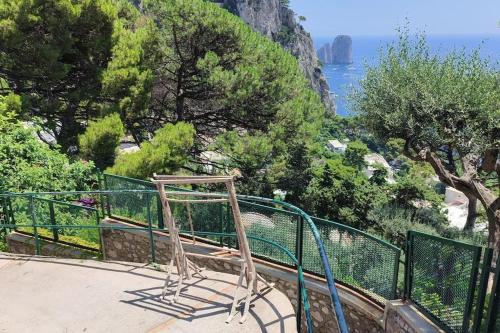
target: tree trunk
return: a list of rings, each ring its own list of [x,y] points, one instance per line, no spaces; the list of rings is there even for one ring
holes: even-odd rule
[[[64,153],[72,155],[76,153],[78,148],[78,142],[77,137],[80,132],[80,128],[79,124],[75,121],[75,113],[72,107],[68,107],[68,108],[63,115],[60,120],[61,126],[58,134],[57,135],[57,142],[61,147],[61,149]]]
[[[500,199],[498,198],[492,206],[496,206],[495,210],[486,209],[489,223],[489,246],[494,250],[493,257],[493,262],[497,263],[497,259],[500,254],[500,209],[499,205]]]
[[[444,183],[464,193],[465,195],[474,197],[481,202],[486,211],[488,219],[489,245],[494,251],[494,261],[498,258],[500,251],[500,199],[497,193],[487,188],[477,177],[477,156],[470,155],[462,156],[461,159],[464,171],[464,175],[459,177],[449,172],[444,166],[438,156],[428,148],[423,148],[416,156],[408,151],[408,141],[406,142],[405,151],[408,157],[418,161],[425,161],[430,163],[440,180]],[[494,171],[499,174],[499,170]]]
[[[466,223],[464,227],[464,230],[470,231],[474,229],[477,217],[477,198],[474,196],[470,195],[466,195],[468,199],[468,211]]]

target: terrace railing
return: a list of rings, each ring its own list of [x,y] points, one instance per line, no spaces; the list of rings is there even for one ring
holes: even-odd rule
[[[269,199],[239,195],[238,199],[243,221],[249,241],[250,249],[255,256],[284,265],[302,269],[303,261],[303,248],[305,229],[310,242],[316,249],[316,257],[317,270],[321,270],[327,280],[339,326],[341,332],[348,332],[346,326],[336,289],[333,283],[333,274],[318,232],[315,225],[309,216],[299,209],[286,203]],[[223,246],[234,247],[238,246],[233,239],[222,236],[222,233],[230,233],[235,232],[229,207],[226,203],[207,204],[190,204],[172,203],[171,208],[174,216],[180,228],[184,230],[185,236],[189,236],[190,222],[195,230],[207,233],[205,239],[219,244]],[[109,202],[108,211],[110,216],[129,219],[136,222],[144,221],[148,210],[152,216],[158,215],[158,210],[161,214],[161,206],[150,203],[144,204],[144,199],[136,193],[126,193],[116,202]],[[103,174],[103,187],[107,190],[119,191],[125,189],[151,189],[155,187],[152,183],[114,175]],[[264,239],[278,243],[291,252],[295,252],[296,262],[288,256],[274,247],[254,239]],[[298,302],[299,308],[297,312],[301,313],[302,295],[298,293],[299,298]],[[152,223],[160,226],[162,222],[160,216]],[[215,233],[219,236],[209,237]],[[176,191],[180,188],[171,187]]]
[[[309,311],[303,276],[305,272],[327,278],[334,306],[341,313],[340,304],[332,282],[335,275],[336,281],[359,291],[379,303],[398,297],[398,273],[400,265],[400,249],[369,234],[342,224],[312,217],[295,207],[284,202],[247,196],[237,196],[252,253],[257,257],[297,269],[299,315],[303,304],[305,314]],[[92,192],[41,193],[9,194],[0,195],[0,233],[12,228],[35,235],[38,254],[41,241],[46,239],[79,246],[100,253],[100,220],[104,215],[125,220],[150,233],[151,259],[156,261],[153,231],[165,231],[158,194],[153,183],[104,173],[101,178],[101,190]],[[404,297],[414,302],[422,312],[447,332],[479,332],[485,303],[489,312],[488,320],[483,326],[489,326],[487,332],[500,332],[500,262],[497,267],[494,291],[488,301],[486,292],[491,263],[491,251],[471,245],[417,232],[409,232],[405,252]],[[173,213],[184,236],[216,245],[237,248],[230,209],[227,203],[195,204],[172,203]],[[96,202],[97,206],[84,206],[81,202]],[[301,315],[296,318],[300,327]],[[171,188],[177,191],[187,189]]]
[[[491,262],[491,250],[468,244],[418,232],[410,231],[407,238],[405,285],[405,296],[416,304],[430,319],[447,332],[465,333],[472,331],[479,331],[482,315],[482,311]],[[474,307],[476,308],[474,319]]]
[[[400,252],[399,248],[364,232],[338,223],[312,217],[314,223],[324,247],[329,264],[332,268],[336,281],[362,292],[382,305],[387,299],[396,299]],[[274,240],[293,252],[306,272],[325,278],[325,272],[312,230],[299,212],[286,208],[286,203],[264,201],[259,198],[239,196],[239,204],[246,226],[247,235]],[[224,204],[191,206],[192,218],[195,230],[215,232],[234,232],[228,205]],[[110,200],[109,215],[119,218],[126,218],[135,221],[146,221],[146,202],[136,193],[128,193]],[[104,173],[103,178],[103,189],[108,190],[134,190],[155,189],[153,183]],[[284,265],[294,267],[293,262],[281,252],[260,242],[249,241],[252,255]],[[189,231],[187,211],[183,205],[174,203],[173,207],[174,215],[183,230]],[[154,226],[162,226],[161,217],[161,207],[156,196],[149,204]],[[211,240],[223,246],[235,247],[234,239],[212,236]]]

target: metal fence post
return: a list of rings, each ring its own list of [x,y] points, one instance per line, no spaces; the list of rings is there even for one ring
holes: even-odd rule
[[[40,247],[40,242],[36,224],[35,208],[34,201],[34,196],[30,194],[29,200],[30,200],[29,204],[30,208],[32,222],[35,240],[35,254],[39,256],[41,252]]]
[[[110,193],[106,194],[106,208],[107,216],[110,217],[111,217],[111,212],[110,197]],[[106,174],[103,174],[103,182],[104,190],[108,191],[108,187]]]
[[[302,216],[299,216],[297,223],[296,234],[296,241],[295,256],[297,259],[297,271],[299,271],[299,267],[303,266],[302,265],[303,255],[303,244],[304,220]],[[303,286],[299,275],[298,274],[297,289],[297,311],[296,322],[297,330],[301,332],[302,310],[302,295],[301,290],[306,287]]]
[[[496,264],[496,268],[494,271],[494,279],[492,291],[490,297],[488,313],[487,326],[487,332],[491,333],[495,332],[495,326],[500,328],[500,313],[499,315],[500,309],[500,257],[499,255]]]
[[[106,188],[105,187],[103,179],[103,175],[101,171],[98,169],[97,168],[98,185],[99,191],[101,191]],[[101,209],[102,214],[103,218],[106,214],[104,202],[104,197],[102,193],[100,193],[99,196],[99,205]]]
[[[223,207],[224,207],[223,203],[219,203],[219,220],[220,218],[219,232],[222,234],[224,231],[224,212]],[[222,248],[223,245],[223,235],[219,236],[219,243]]]
[[[397,288],[399,273],[400,257],[401,253],[399,252],[398,251],[395,257],[393,276],[392,289],[392,297],[393,299],[397,299]]]
[[[478,298],[476,307],[476,311],[474,319],[473,328],[472,332],[476,333],[480,332],[481,325],[487,290],[493,253],[493,249],[486,248],[484,253],[483,260],[483,264],[481,270],[481,274],[478,294]]]
[[[56,221],[55,216],[54,205],[52,201],[49,201],[49,208],[50,224],[54,226],[57,224]],[[56,241],[56,243],[59,239],[58,234],[58,228],[54,227],[52,229],[54,241]]]
[[[410,299],[411,295],[411,267],[412,257],[411,259],[412,253],[412,236],[411,231],[408,231],[407,234],[405,247],[406,251],[405,256],[405,268],[404,287],[404,291],[403,298],[406,299]]]
[[[232,232],[230,229],[231,224],[230,222],[232,217],[231,216],[231,207],[229,203],[226,203],[226,217],[227,221],[226,226],[226,231],[228,234]],[[230,247],[231,247],[232,242],[231,239],[233,238],[229,237],[228,238],[227,246]],[[235,240],[235,248],[237,248],[237,240]]]
[[[481,257],[481,248],[477,247],[475,251],[475,257],[473,263],[472,272],[472,276],[468,290],[468,294],[465,309],[465,315],[463,321],[462,328],[463,332],[468,332],[470,327],[470,319],[472,311],[477,280],[478,273],[479,269],[479,264]]]
[[[150,241],[151,254],[152,262],[156,262],[155,245],[154,240],[154,236],[152,228],[151,214],[150,199],[150,193],[146,193],[147,209],[147,213],[148,229]]]

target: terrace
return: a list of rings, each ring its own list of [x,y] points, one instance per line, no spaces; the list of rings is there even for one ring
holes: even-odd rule
[[[226,203],[209,204],[173,205],[172,209],[181,229],[182,241],[189,255],[210,273],[208,280],[200,280],[181,291],[181,304],[170,304],[159,297],[165,273],[159,271],[168,260],[168,232],[164,225],[157,194],[152,183],[104,174],[99,191],[89,192],[15,194],[2,194],[3,211],[0,231],[5,231],[10,252],[92,259],[87,261],[49,258],[1,256],[0,283],[9,287],[2,289],[1,299],[15,300],[0,317],[1,327],[7,322],[10,331],[30,330],[36,321],[54,321],[55,328],[69,327],[70,331],[79,330],[100,331],[110,324],[132,331],[169,331],[196,330],[232,332],[237,331],[290,332],[298,329],[319,332],[343,332],[340,324],[344,320],[349,331],[398,332],[430,332],[434,331],[463,332],[498,329],[498,282],[498,272],[491,263],[491,250],[415,232],[408,234],[408,244],[404,251],[373,236],[338,223],[314,218],[284,202],[242,196],[238,197],[244,224],[258,272],[277,285],[270,292],[255,296],[250,318],[246,324],[223,324],[231,302],[226,296],[232,293],[239,265],[234,231]],[[20,308],[32,321],[18,317]]]

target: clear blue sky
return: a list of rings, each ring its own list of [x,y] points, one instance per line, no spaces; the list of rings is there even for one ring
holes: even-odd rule
[[[428,34],[500,34],[500,0],[362,0],[291,0],[291,8],[299,15],[305,16],[307,20],[302,25],[315,37],[323,37],[341,34],[358,35],[391,35],[395,33],[395,28],[404,24],[406,17],[410,22],[410,26],[412,30],[424,31]]]

